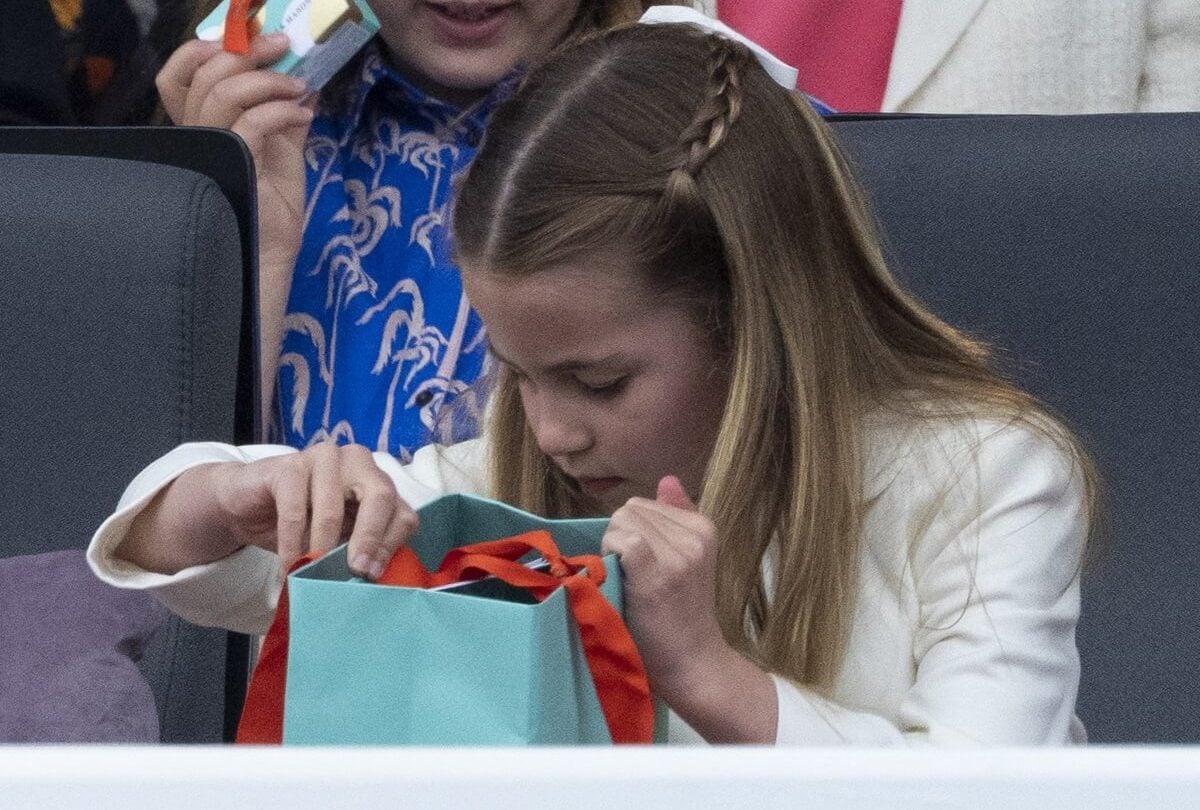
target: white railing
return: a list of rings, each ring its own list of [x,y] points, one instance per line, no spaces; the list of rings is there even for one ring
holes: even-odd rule
[[[1200,807],[1200,747],[1093,747],[1066,749],[936,750],[712,748],[532,748],[524,749],[140,747],[136,746],[0,746],[0,809],[85,808],[92,810],[180,809],[328,810],[346,807],[435,809],[452,808],[591,810],[750,808],[877,810],[896,808],[991,810],[1150,808]]]

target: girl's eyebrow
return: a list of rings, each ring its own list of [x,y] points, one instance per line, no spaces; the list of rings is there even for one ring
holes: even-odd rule
[[[621,352],[615,352],[599,358],[585,360],[577,359],[562,361],[549,367],[545,371],[551,374],[568,373],[603,365],[621,359]],[[498,361],[524,374],[528,373],[514,362],[507,358],[491,344],[488,349]]]

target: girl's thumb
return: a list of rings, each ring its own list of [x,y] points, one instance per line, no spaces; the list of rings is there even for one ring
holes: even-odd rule
[[[674,476],[665,476],[658,483],[656,499],[658,503],[690,511],[698,511],[697,507],[688,495],[678,477]]]

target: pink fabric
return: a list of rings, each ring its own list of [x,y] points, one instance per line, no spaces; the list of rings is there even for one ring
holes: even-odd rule
[[[882,105],[901,9],[901,0],[718,0],[718,12],[721,19],[737,31],[757,42],[799,71],[798,88],[841,112],[878,112]]]

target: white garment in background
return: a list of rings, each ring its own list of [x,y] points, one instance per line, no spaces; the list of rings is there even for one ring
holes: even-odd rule
[[[882,110],[888,112],[1055,114],[1200,110],[1200,0],[904,0]]]

